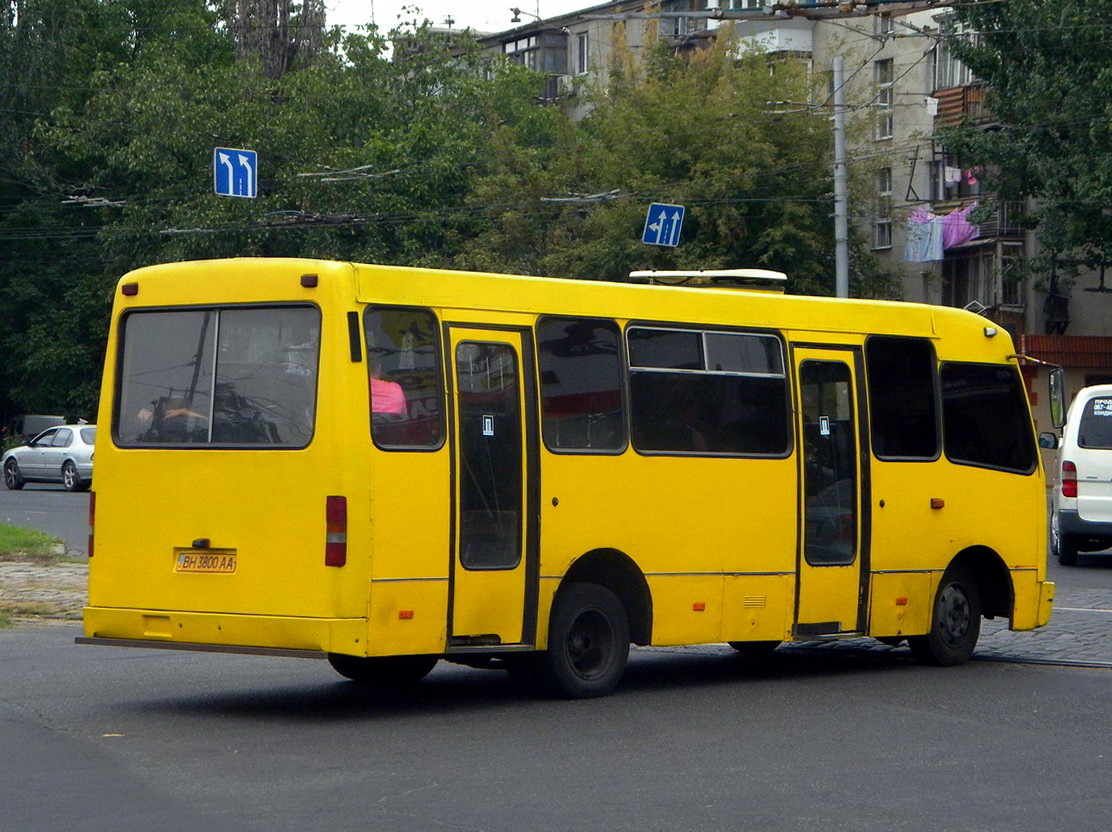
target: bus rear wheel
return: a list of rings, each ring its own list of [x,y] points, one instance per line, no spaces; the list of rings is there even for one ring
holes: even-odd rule
[[[908,642],[914,657],[922,663],[937,666],[952,666],[962,664],[970,658],[975,648],[980,633],[981,605],[977,584],[971,573],[965,567],[950,568],[943,576],[934,600],[931,628],[926,635],[909,637]]]
[[[375,657],[359,657],[329,653],[328,658],[329,663],[340,675],[357,683],[387,689],[402,687],[415,684],[429,674],[438,661],[438,657],[434,655]]]
[[[630,643],[630,629],[625,609],[617,597],[605,587],[588,583],[572,583],[557,593],[550,621],[548,647],[541,657],[541,674],[545,687],[554,694],[567,698],[587,698],[607,695],[617,686],[626,666]]]

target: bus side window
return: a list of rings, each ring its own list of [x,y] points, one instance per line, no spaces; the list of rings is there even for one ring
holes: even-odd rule
[[[441,446],[444,435],[441,372],[438,342],[439,325],[431,311],[419,308],[374,306],[367,309],[364,320],[367,354],[371,433],[377,447],[389,450],[428,450]]]
[[[872,445],[875,456],[883,459],[932,460],[939,457],[939,402],[936,394],[935,373],[936,361],[933,347],[927,339],[885,336],[872,336],[867,339],[865,349]]]
[[[542,412],[542,432],[546,446],[553,451],[620,451],[627,445],[621,385],[620,336],[617,324],[610,320],[559,318],[548,317],[541,320],[537,326]]]
[[[1005,365],[949,362],[943,364],[940,373],[943,399],[944,446],[947,458],[961,463],[1028,474],[1036,468],[1037,453],[1027,408],[1026,395],[1017,367]]]
[[[658,327],[634,327],[627,334],[630,352],[630,401],[633,445],[639,450],[648,452],[779,456],[787,453],[790,446],[788,392],[780,339],[768,334],[667,329]]]

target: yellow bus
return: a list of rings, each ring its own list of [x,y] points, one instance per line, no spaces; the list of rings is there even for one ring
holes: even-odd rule
[[[422,679],[439,660],[506,669],[568,698],[606,695],[621,678],[631,645],[725,644],[755,654],[788,642],[865,637],[908,644],[922,662],[951,666],[971,657],[983,617],[1007,617],[1013,630],[1035,629],[1050,620],[1054,584],[1046,580],[1046,490],[1019,360],[1007,333],[965,310],[904,303],[794,296],[700,277],[708,286],[579,281],[308,260],[257,258],[167,264],[131,271],[117,286],[100,408],[84,643],[323,657],[345,678],[393,686]],[[775,274],[742,270],[737,284]]]

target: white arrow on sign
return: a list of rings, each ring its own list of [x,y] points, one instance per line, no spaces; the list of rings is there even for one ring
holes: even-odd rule
[[[220,163],[227,167],[229,193],[234,193],[234,180],[233,176],[234,172],[230,157],[228,154],[222,152],[218,152],[218,156]]]
[[[680,223],[682,216],[678,209],[673,215],[671,219],[671,232],[670,239],[667,241],[669,246],[677,246],[681,226]]]
[[[658,244],[666,244],[671,235],[671,231],[666,209],[661,208],[657,216],[655,223],[650,224],[649,228],[655,232],[655,243]]]
[[[240,165],[246,172],[246,182],[247,186],[245,195],[249,196],[253,196],[255,192],[253,178],[253,173],[249,157],[242,154],[237,154]]]

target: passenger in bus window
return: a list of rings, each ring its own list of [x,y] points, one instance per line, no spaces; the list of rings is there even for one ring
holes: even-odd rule
[[[372,413],[390,414],[402,416],[407,416],[407,409],[405,393],[400,384],[381,378],[381,364],[376,360],[371,363],[371,377],[370,382],[371,404]]]

